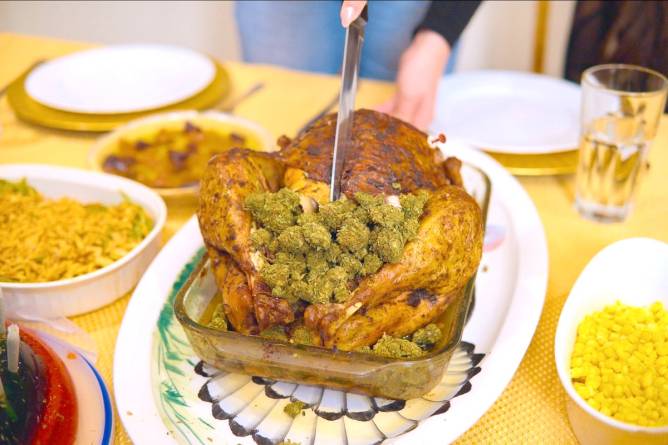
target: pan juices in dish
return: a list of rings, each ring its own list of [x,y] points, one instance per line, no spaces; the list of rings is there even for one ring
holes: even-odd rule
[[[301,344],[313,348],[364,354],[397,360],[417,360],[458,341],[468,305],[467,294],[482,254],[483,217],[479,204],[464,190],[459,170],[461,163],[453,158],[443,160],[439,150],[432,148],[427,135],[399,120],[371,110],[356,111],[353,132],[354,145],[345,162],[341,185],[342,199],[328,203],[329,176],[336,115],[325,116],[294,141],[280,138],[281,150],[270,154],[235,148],[212,159],[202,179],[198,217],[214,278],[220,291],[219,299],[197,321],[219,329],[227,329],[271,343]],[[418,389],[391,394],[395,397],[414,395],[430,388],[423,383]],[[358,389],[371,394],[374,389]]]

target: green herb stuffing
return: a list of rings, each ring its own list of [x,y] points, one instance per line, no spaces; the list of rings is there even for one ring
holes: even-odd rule
[[[416,344],[406,339],[394,337],[384,334],[382,338],[374,345],[372,349],[375,354],[386,357],[401,359],[411,359],[419,357],[424,354],[424,351]]]
[[[275,234],[295,224],[297,215],[300,213],[299,196],[294,192],[285,188],[275,193],[256,193],[249,195],[245,201],[246,208],[251,212],[255,221]]]
[[[414,332],[412,336],[412,342],[418,345],[423,349],[428,349],[434,346],[442,338],[442,333],[440,329],[437,325],[432,323]]]
[[[410,339],[406,338],[398,338],[385,334],[372,346],[364,346],[356,349],[356,352],[375,354],[385,357],[400,359],[411,359],[419,357],[423,355],[435,345],[442,338],[442,333],[440,329],[437,325],[432,323],[414,332]]]
[[[307,405],[301,401],[297,400],[292,402],[288,404],[284,407],[283,411],[291,417],[294,418],[298,416],[303,410]]]
[[[314,345],[315,343],[311,333],[308,329],[302,326],[298,326],[294,328],[291,334],[291,342],[298,344],[307,345]]]
[[[206,325],[210,328],[226,331],[228,330],[228,326],[222,303],[219,303],[215,308],[208,324]]]
[[[268,328],[261,332],[260,336],[268,339],[277,340],[287,341],[288,339],[284,329],[280,326],[275,326]]]
[[[375,196],[364,193],[356,193],[353,200],[346,198],[320,206],[316,213],[304,213],[300,204],[300,197],[296,192],[284,188],[275,193],[261,192],[250,194],[245,201],[245,208],[250,212],[256,228],[251,232],[251,244],[262,256],[260,275],[272,291],[273,295],[293,303],[301,300],[313,304],[348,301],[353,283],[358,279],[376,272],[385,264],[399,262],[406,244],[416,236],[424,206],[428,198],[427,192],[400,195],[399,200],[401,207],[396,207],[386,203],[383,196]]]

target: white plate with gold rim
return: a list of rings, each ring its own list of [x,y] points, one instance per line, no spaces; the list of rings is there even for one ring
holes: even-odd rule
[[[25,80],[25,88],[30,97],[46,106],[70,112],[104,114],[137,112],[158,108],[179,102],[193,96],[208,86],[214,78],[216,70],[215,65],[208,57],[192,50],[175,46],[148,44],[130,44],[104,47],[78,52],[49,61],[34,69]]]
[[[463,140],[477,148],[503,154],[542,154],[569,151],[577,148],[579,140],[580,87],[575,83],[545,75],[516,71],[482,70],[457,73],[443,77],[437,93],[435,117],[429,129],[435,133],[444,133],[450,138]]]

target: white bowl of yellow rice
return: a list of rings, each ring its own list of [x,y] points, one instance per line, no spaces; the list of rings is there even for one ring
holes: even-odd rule
[[[569,397],[566,407],[573,431],[582,444],[668,444],[668,244],[648,238],[633,238],[614,243],[601,251],[590,261],[575,283],[561,313],[555,337],[555,359],[560,380]]]
[[[15,194],[0,196],[0,257],[0,288],[3,292],[7,316],[16,319],[39,320],[80,314],[94,310],[110,303],[130,291],[136,284],[160,248],[160,236],[166,220],[166,206],[160,196],[149,188],[133,181],[113,175],[62,167],[26,164],[0,165],[0,184]],[[35,200],[25,200],[28,195]]]

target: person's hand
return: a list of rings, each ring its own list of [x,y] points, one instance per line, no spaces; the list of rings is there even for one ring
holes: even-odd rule
[[[340,16],[341,22],[343,27],[346,28],[357,18],[359,17],[367,2],[368,1],[362,0],[363,1],[355,0],[347,0],[343,1],[340,12]]]
[[[450,47],[447,41],[439,34],[431,30],[423,29],[416,34],[410,46],[405,50],[400,58],[396,81],[397,90],[392,98],[387,102],[379,106],[377,110],[387,113],[410,123],[422,130],[426,129],[433,119],[435,100],[438,84],[443,72],[450,54]]]

